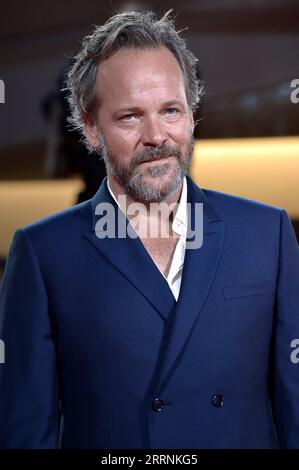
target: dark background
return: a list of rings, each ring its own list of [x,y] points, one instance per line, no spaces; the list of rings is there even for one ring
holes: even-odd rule
[[[47,177],[44,161],[51,127],[44,108],[45,99],[57,91],[57,81],[68,60],[79,48],[81,39],[92,30],[94,24],[101,23],[113,14],[124,9],[151,9],[161,14],[171,7],[176,11],[178,28],[188,28],[183,34],[192,50],[199,60],[200,73],[206,84],[206,95],[203,105],[204,117],[197,129],[197,135],[204,138],[255,136],[299,135],[299,107],[290,102],[290,82],[299,76],[299,0],[153,0],[144,2],[131,2],[94,0],[34,1],[1,1],[0,24],[0,78],[5,81],[6,103],[0,106],[0,178],[36,178]]]
[[[182,33],[190,48],[199,60],[198,74],[205,81],[206,93],[198,115],[200,120],[195,137],[205,139],[218,139],[232,137],[299,136],[299,104],[293,104],[290,99],[291,81],[299,77],[299,1],[295,0],[156,0],[141,2],[128,2],[107,0],[22,1],[2,1],[0,21],[0,78],[5,82],[5,103],[0,105],[0,181],[68,178],[80,175],[91,188],[89,194],[83,194],[82,198],[91,196],[102,176],[102,171],[78,143],[78,138],[65,128],[65,115],[64,98],[60,92],[62,75],[70,59],[79,50],[81,39],[93,29],[93,25],[102,23],[115,13],[125,10],[152,10],[161,15],[171,8],[176,12],[178,29],[188,28]]]

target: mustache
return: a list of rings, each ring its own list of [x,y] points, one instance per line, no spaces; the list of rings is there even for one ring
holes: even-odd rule
[[[172,156],[179,158],[181,157],[181,152],[179,146],[170,146],[164,143],[157,147],[150,147],[141,152],[137,153],[134,157],[132,162],[133,166],[146,162],[149,162],[166,158]]]

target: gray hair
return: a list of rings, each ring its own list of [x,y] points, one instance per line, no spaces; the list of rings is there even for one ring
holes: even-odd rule
[[[171,16],[172,10],[169,10],[160,20],[151,12],[123,12],[112,17],[103,25],[97,26],[91,35],[84,37],[82,44],[82,48],[74,58],[74,62],[68,73],[66,85],[67,97],[71,114],[68,120],[72,127],[82,133],[84,142],[89,150],[94,151],[84,137],[84,114],[94,114],[97,105],[95,93],[95,86],[98,68],[101,63],[110,57],[122,47],[144,49],[165,46],[173,53],[178,62],[183,74],[188,105],[192,111],[195,111],[203,92],[203,83],[197,78],[196,69],[197,58],[187,49],[185,40],[180,37],[174,26],[174,21]]]

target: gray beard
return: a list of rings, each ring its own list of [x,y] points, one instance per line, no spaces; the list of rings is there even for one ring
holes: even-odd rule
[[[134,200],[144,203],[161,202],[169,198],[180,186],[184,178],[187,173],[191,162],[194,143],[194,139],[191,137],[188,147],[187,153],[183,156],[178,146],[173,147],[163,144],[158,147],[150,147],[142,152],[134,155],[129,168],[124,169],[119,165],[117,157],[110,153],[102,136],[101,137],[102,144],[101,151],[108,172],[114,176],[123,189],[125,194],[131,196]],[[169,171],[170,165],[166,159],[165,163],[158,166],[152,166],[148,165],[147,174],[139,172],[139,165],[144,162],[153,160],[159,158],[163,158],[169,156],[176,156],[176,167],[173,171],[173,175],[168,184],[156,185],[147,178],[163,178]]]

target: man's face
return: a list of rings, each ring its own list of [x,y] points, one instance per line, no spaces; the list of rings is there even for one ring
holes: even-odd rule
[[[120,50],[100,65],[96,85],[96,92],[99,104],[95,122],[85,122],[85,135],[92,146],[101,145],[109,179],[120,191],[131,196],[136,200],[142,202],[158,202],[168,199],[179,187],[191,161],[193,145],[192,133],[194,124],[192,114],[187,103],[183,75],[178,63],[172,53],[165,46],[153,49],[139,50],[126,48]]]

